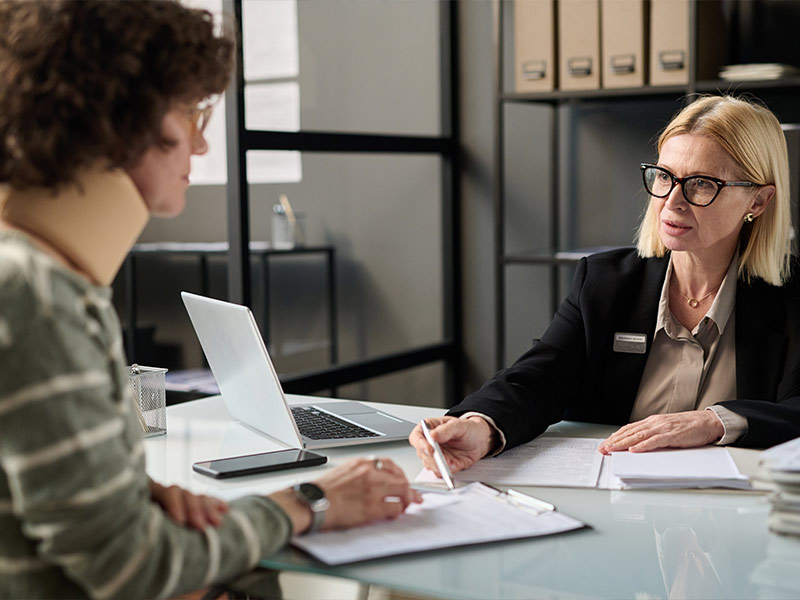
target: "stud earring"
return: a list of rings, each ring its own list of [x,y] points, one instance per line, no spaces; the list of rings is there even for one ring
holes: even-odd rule
[[[744,217],[744,222],[747,223],[751,223],[753,222],[755,217],[754,216],[752,213],[747,213]]]

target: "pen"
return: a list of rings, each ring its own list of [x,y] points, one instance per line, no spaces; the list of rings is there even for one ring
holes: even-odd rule
[[[535,514],[540,514],[543,512],[553,512],[557,508],[552,504],[510,488],[504,491],[492,485],[485,483],[481,484],[493,490],[509,502],[523,509],[527,508],[535,510]]]
[[[421,428],[426,439],[433,449],[433,456],[441,475],[447,485],[448,489],[454,489],[455,487],[452,478],[452,474],[447,464],[439,444],[432,438],[430,430],[425,420],[423,418],[420,422]]]
[[[539,499],[517,491],[513,489],[508,489],[506,493],[511,497],[520,502],[544,511],[550,512],[556,510],[555,506],[552,504]]]

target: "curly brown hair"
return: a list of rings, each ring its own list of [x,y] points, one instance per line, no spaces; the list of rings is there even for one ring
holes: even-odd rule
[[[104,161],[111,168],[132,166],[153,144],[161,143],[161,120],[174,102],[197,102],[224,91],[232,69],[235,45],[230,35],[215,33],[212,15],[206,11],[187,8],[172,0],[0,0],[0,182],[19,188],[42,186],[54,189],[73,180],[78,170]]]

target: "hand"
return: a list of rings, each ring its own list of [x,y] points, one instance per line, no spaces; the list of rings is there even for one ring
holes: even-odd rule
[[[411,503],[422,503],[422,497],[419,492],[411,488],[403,471],[393,462],[387,458],[370,460],[361,458],[352,460],[330,471],[314,482],[325,491],[330,504],[322,529],[341,529],[381,519],[395,518],[404,512]]]
[[[488,454],[496,442],[496,434],[486,420],[476,416],[463,419],[449,416],[426,419],[433,439],[439,444],[445,459],[452,472],[456,472],[467,468]],[[424,467],[432,471],[441,477],[433,457],[433,450],[426,440],[419,424],[412,431],[409,437],[409,442],[415,449]]]
[[[654,415],[622,427],[600,444],[598,450],[604,454],[619,451],[643,452],[663,448],[687,448],[703,446],[719,440],[724,433],[724,427],[714,412],[709,410],[700,410],[675,413]]]
[[[159,505],[173,521],[180,525],[202,530],[208,526],[217,527],[222,523],[223,517],[229,510],[228,504],[222,500],[203,495],[196,495],[176,485],[165,487],[150,479],[150,489],[151,499]]]
[[[423,502],[420,493],[410,488],[407,478],[401,469],[388,458],[374,459],[356,458],[332,469],[314,482],[321,487],[330,503],[323,524],[322,530],[342,529],[382,519],[392,519],[403,513],[410,504]],[[296,499],[290,488],[270,495],[271,499],[281,505],[292,520],[294,533],[301,533],[310,527],[311,520],[310,510]]]

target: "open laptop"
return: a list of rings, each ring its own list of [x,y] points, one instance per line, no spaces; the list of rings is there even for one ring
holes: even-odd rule
[[[279,380],[253,315],[247,307],[182,291],[181,296],[228,410],[233,417],[291,447],[318,448],[400,440],[406,439],[415,424],[355,401],[322,402],[315,404],[288,405]]]

